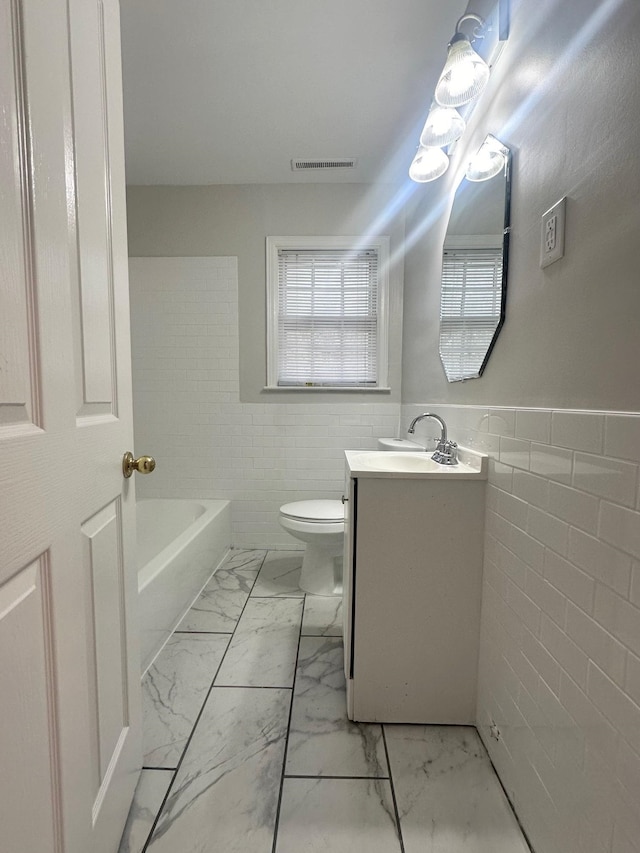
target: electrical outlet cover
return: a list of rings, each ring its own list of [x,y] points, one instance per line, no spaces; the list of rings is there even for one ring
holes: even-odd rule
[[[541,226],[541,238],[540,267],[545,268],[564,256],[564,238],[566,203],[566,196],[542,215]]]

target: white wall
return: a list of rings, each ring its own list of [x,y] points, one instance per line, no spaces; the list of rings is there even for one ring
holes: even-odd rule
[[[344,449],[373,449],[378,436],[396,434],[400,404],[387,402],[349,403],[336,394],[332,402],[282,403],[242,403],[239,394],[238,298],[237,259],[232,257],[209,258],[131,258],[130,267],[135,444],[137,453],[150,452],[158,462],[153,475],[137,483],[139,497],[227,498],[232,501],[233,544],[237,547],[303,547],[278,526],[278,509],[283,503],[311,498],[339,498],[344,489]]]
[[[240,399],[246,402],[271,404],[277,402],[293,405],[323,402],[381,403],[400,400],[402,338],[402,303],[404,212],[398,205],[393,188],[353,184],[329,184],[277,185],[253,185],[185,187],[128,187],[128,218],[129,252],[130,256],[236,256],[238,261],[240,358]],[[266,381],[266,343],[265,240],[267,236],[358,235],[362,234],[389,235],[393,262],[390,269],[391,320],[389,373],[391,393],[362,392],[337,394],[331,392],[263,391]]]
[[[536,853],[629,853],[640,850],[640,533],[639,477],[640,415],[640,361],[639,215],[640,7],[632,0],[512,0],[512,34],[448,176],[424,190],[407,223],[409,249],[405,264],[402,430],[412,415],[430,409],[446,417],[453,439],[485,449],[492,455],[487,511],[478,712],[480,731]],[[506,322],[482,378],[448,385],[438,359],[439,284],[441,248],[458,167],[490,131],[513,148],[512,227]],[[540,215],[564,194],[568,198],[565,258],[543,271],[539,267]],[[488,736],[491,719],[501,728],[498,743]]]

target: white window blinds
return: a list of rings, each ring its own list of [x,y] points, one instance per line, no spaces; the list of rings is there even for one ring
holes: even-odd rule
[[[292,386],[375,387],[378,383],[379,289],[379,255],[378,248],[352,249],[299,249],[277,248],[277,386]]]
[[[502,268],[502,249],[445,249],[443,256],[440,326],[440,353],[449,382],[478,375],[499,322],[501,314]]]

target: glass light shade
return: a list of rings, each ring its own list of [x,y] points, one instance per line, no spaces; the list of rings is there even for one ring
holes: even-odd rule
[[[450,107],[456,107],[466,104],[478,96],[486,86],[490,73],[489,68],[482,58],[474,51],[466,37],[459,33],[454,36],[450,46],[446,63],[435,90],[435,99],[439,105]]]
[[[452,143],[461,137],[467,124],[455,109],[433,104],[429,113],[420,137],[420,144],[424,147],[436,146],[443,147]]]
[[[481,147],[474,158],[468,166],[465,175],[468,181],[479,182],[491,179],[498,174],[504,169],[506,162],[506,157],[504,152],[494,144],[487,140]]]
[[[412,180],[416,182],[423,183],[435,180],[447,171],[449,164],[449,158],[441,148],[424,148],[420,147],[409,169],[409,175]]]

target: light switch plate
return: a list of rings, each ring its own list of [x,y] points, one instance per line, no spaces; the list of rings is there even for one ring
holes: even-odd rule
[[[540,268],[545,268],[564,256],[564,239],[566,204],[566,197],[564,197],[542,215],[541,228]]]

